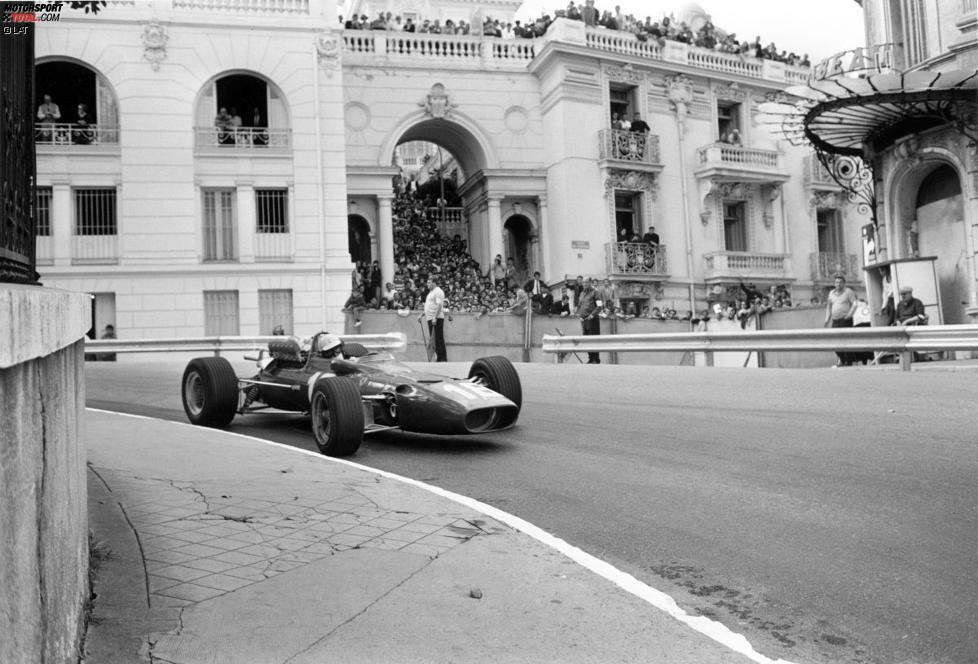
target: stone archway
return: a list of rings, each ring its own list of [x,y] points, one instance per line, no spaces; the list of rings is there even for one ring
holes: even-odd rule
[[[370,233],[370,228],[369,224],[365,218],[359,215],[348,215],[348,245],[350,257],[352,262],[357,263],[364,262],[369,264],[372,259],[372,253]]]
[[[506,237],[506,256],[514,259],[519,279],[521,283],[527,280],[533,271],[535,263],[533,252],[533,226],[529,219],[522,215],[513,215],[507,219],[504,225]]]
[[[964,202],[960,177],[950,165],[939,162],[927,174],[922,176],[914,198],[911,224],[907,228],[908,254],[920,256],[937,256],[936,269],[942,304],[943,322],[947,324],[959,324],[969,322],[963,311],[968,304],[970,283],[967,252],[967,230],[964,218]]]

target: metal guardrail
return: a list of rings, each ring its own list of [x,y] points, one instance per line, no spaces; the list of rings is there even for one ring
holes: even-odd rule
[[[226,352],[243,352],[267,348],[268,342],[283,338],[280,336],[219,336],[170,339],[117,339],[85,340],[85,353],[92,353],[186,352],[212,352],[216,355]],[[406,336],[399,332],[383,334],[340,335],[345,342],[353,342],[361,344],[369,350],[403,351],[406,347]]]
[[[949,350],[978,350],[978,325],[942,325],[938,326],[924,326],[845,328],[740,332],[700,332],[575,336],[543,335],[542,352],[548,353],[599,352],[698,352],[793,351],[797,352],[816,351],[871,351],[900,354],[902,370],[909,371],[913,352],[929,352]]]

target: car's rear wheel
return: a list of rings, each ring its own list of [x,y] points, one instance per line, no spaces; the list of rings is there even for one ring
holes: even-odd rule
[[[360,394],[356,385],[348,379],[337,377],[319,379],[314,388],[310,405],[313,432],[317,446],[322,454],[330,456],[347,456],[356,452],[362,442],[364,426],[364,418]]]
[[[469,372],[469,378],[474,378],[476,382],[502,395],[511,401],[520,409],[522,404],[522,391],[520,378],[513,365],[505,356],[491,356],[490,357],[480,358],[474,361]]]
[[[182,380],[181,395],[185,413],[192,424],[220,428],[227,426],[234,418],[238,404],[238,380],[233,368],[224,357],[205,357],[192,359],[185,369]]]

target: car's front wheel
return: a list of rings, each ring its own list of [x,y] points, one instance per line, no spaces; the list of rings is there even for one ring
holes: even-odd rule
[[[484,386],[502,395],[511,401],[517,406],[518,412],[522,404],[522,391],[520,378],[513,365],[505,356],[492,356],[475,360],[470,368],[469,377]]]
[[[223,357],[205,357],[192,359],[188,364],[183,375],[181,386],[181,394],[184,410],[191,424],[221,428],[227,426],[235,416],[238,404],[238,380],[230,363]]]
[[[364,426],[364,415],[359,391],[356,385],[348,379],[339,377],[332,377],[319,380],[315,385],[310,403],[312,427],[317,446],[322,454],[330,456],[347,456],[356,452],[362,442]]]

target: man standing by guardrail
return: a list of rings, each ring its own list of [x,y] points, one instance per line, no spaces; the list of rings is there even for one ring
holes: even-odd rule
[[[584,287],[580,297],[580,301],[577,312],[581,319],[583,335],[600,335],[600,322],[597,316],[599,306],[597,298],[597,292],[593,286],[592,278],[587,278],[584,282]],[[601,359],[598,352],[588,352],[588,364],[599,364]]]
[[[858,301],[854,291],[846,286],[846,279],[841,275],[837,275],[834,280],[835,286],[833,290],[829,292],[824,327],[853,327],[853,316],[858,306]],[[852,355],[846,352],[836,352],[839,360],[838,366],[852,366]]]

